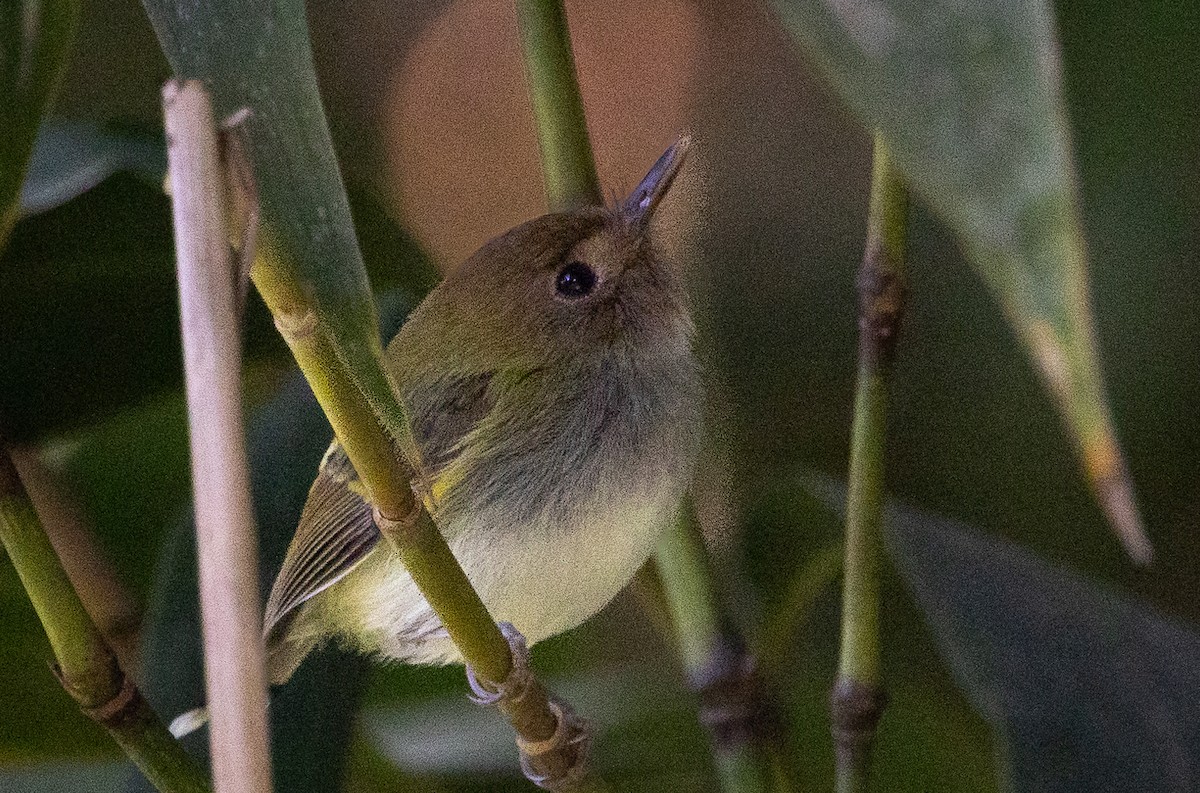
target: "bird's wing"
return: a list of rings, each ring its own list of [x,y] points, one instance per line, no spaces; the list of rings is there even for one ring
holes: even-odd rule
[[[364,489],[342,447],[335,440],[326,454],[308,497],[297,528],[271,592],[264,615],[264,632],[269,644],[285,635],[290,617],[300,605],[345,577],[378,543],[381,536],[373,520],[371,508],[364,497]],[[443,377],[423,388],[406,390],[405,399],[411,410],[414,433],[425,464],[437,491],[437,474],[458,454],[461,440],[495,405],[489,390],[492,373]]]
[[[405,402],[410,408],[414,436],[421,453],[427,475],[435,479],[440,471],[459,454],[463,439],[494,407],[496,399],[492,385],[496,373],[492,371],[467,374],[458,373],[441,376],[427,383],[409,386],[403,389]]]
[[[264,635],[269,641],[285,628],[291,613],[307,600],[340,580],[375,547],[381,537],[373,520],[370,507],[360,494],[362,489],[355,472],[341,445],[334,441],[325,455],[302,512],[297,529],[275,581],[264,613]]]

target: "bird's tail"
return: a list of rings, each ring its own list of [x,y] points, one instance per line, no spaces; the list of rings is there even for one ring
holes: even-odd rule
[[[204,726],[209,720],[209,711],[207,707],[202,706],[187,711],[174,718],[169,726],[169,730],[174,737],[181,738],[194,732]]]

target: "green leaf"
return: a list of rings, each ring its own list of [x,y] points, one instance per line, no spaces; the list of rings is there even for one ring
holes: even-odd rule
[[[153,394],[177,386],[182,381],[176,284],[173,276],[168,202],[161,192],[123,175],[54,210],[21,220],[0,260],[0,337],[11,341],[0,346],[0,430],[17,440],[29,440],[49,431],[73,428],[114,414]]]
[[[1045,791],[1149,790],[1189,791],[1200,785],[1200,634],[1133,599],[1051,565],[1009,543],[979,534],[951,521],[912,510],[895,510],[890,515],[889,544],[895,561],[935,631],[942,655],[1003,746],[1008,778],[1016,790]]]
[[[23,216],[44,212],[59,206],[89,190],[117,172],[132,171],[156,185],[162,185],[166,167],[165,152],[161,138],[106,130],[97,124],[51,121],[43,124],[37,138],[21,195],[21,212]]]
[[[80,6],[79,0],[6,0],[0,7],[0,128],[3,132],[0,136],[0,250],[4,246],[20,212],[20,192],[41,119],[56,94],[67,63],[70,46],[75,36]]]
[[[1038,367],[1067,424],[1089,480],[1111,524],[1135,561],[1148,562],[1151,552],[1134,499],[1126,465],[1113,428],[1102,379],[1087,286],[1085,247],[1060,78],[1059,50],[1050,3],[1011,1],[934,4],[882,0],[871,4],[826,3],[815,0],[773,0],[789,30],[823,70],[837,91],[868,125],[881,131],[912,188],[957,231],[968,257],[992,291]]]
[[[218,119],[246,108],[250,111],[245,127],[264,220],[279,251],[278,262],[287,280],[315,298],[320,319],[353,376],[366,372],[383,377],[378,370],[379,346],[377,320],[362,256],[356,242],[350,211],[317,86],[302,0],[243,2],[236,0],[143,0],[168,62],[178,78],[203,80],[211,91]]]
[[[182,381],[179,321],[168,202],[155,175],[150,182],[120,172],[92,190],[50,211],[20,220],[0,261],[0,338],[15,341],[0,345],[0,431],[11,440],[29,440],[49,433],[77,429],[88,422],[108,418],[155,395],[179,389]],[[356,231],[364,241],[364,256],[378,286],[398,285],[420,295],[432,285],[431,267],[418,246],[368,194],[351,190]],[[248,356],[254,361],[286,360],[287,352],[260,300],[253,296],[247,305],[245,330]],[[150,167],[150,160],[141,160],[138,169]]]

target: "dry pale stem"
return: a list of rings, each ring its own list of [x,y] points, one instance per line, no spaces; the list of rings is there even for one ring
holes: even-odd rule
[[[179,282],[196,521],[207,701],[210,711],[214,783],[219,793],[269,793],[271,780],[267,717],[267,687],[260,629],[257,540],[250,497],[247,456],[242,425],[239,290],[229,244],[227,194],[218,133],[208,93],[199,81],[169,82],[163,92]]]

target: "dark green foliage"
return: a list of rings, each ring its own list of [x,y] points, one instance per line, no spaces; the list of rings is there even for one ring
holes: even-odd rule
[[[995,747],[1005,749],[1004,770],[1017,788],[1104,789],[1091,774],[1101,770],[1109,787],[1169,789],[1180,744],[1196,745],[1194,664],[1198,551],[1196,471],[1200,469],[1200,382],[1194,365],[1200,344],[1200,287],[1194,264],[1200,209],[1195,183],[1199,5],[1148,6],[1136,15],[1103,3],[1058,4],[1067,116],[1078,164],[1094,306],[1112,404],[1161,561],[1147,574],[1130,570],[1106,535],[1033,368],[941,222],[949,214],[918,209],[913,224],[913,293],[898,360],[888,468],[890,489],[911,502],[1000,534],[1100,582],[1097,586],[974,535],[946,534],[939,518],[899,527],[893,544],[917,602],[896,575],[885,579],[884,654],[892,697],[876,750],[878,786],[891,792],[999,790]],[[706,148],[710,196],[695,272],[715,339],[710,368],[727,386],[743,463],[733,477],[747,504],[744,526],[721,559],[733,609],[751,637],[782,603],[795,571],[838,536],[837,522],[789,479],[797,462],[843,476],[854,358],[853,279],[865,214],[865,133],[805,78],[808,62],[776,59],[771,72],[713,51],[696,93],[693,130]],[[167,205],[154,181],[123,171],[77,199],[19,222],[0,264],[0,429],[19,439],[49,439],[112,561],[135,593],[155,592],[150,645],[178,649],[179,669],[168,668],[160,651],[147,658],[147,687],[166,718],[200,700],[192,587],[179,587],[172,605],[160,595],[172,581],[190,581],[191,539],[176,523],[188,497],[187,457]],[[418,779],[407,780],[375,752],[385,741],[431,746],[447,712],[457,737],[504,736],[498,720],[463,703],[461,670],[375,669],[366,684],[358,662],[333,653],[310,659],[290,688],[276,692],[274,719],[291,707],[325,713],[301,734],[275,729],[281,786],[332,773],[317,790],[334,790],[344,765],[368,790],[520,790],[511,743],[444,744],[439,754],[394,753]],[[535,662],[602,728],[596,756],[619,790],[705,790],[713,776],[707,749],[666,643],[628,596],[581,629],[537,647]],[[46,644],[8,561],[0,557],[0,791],[112,790],[116,748],[81,716],[45,668]],[[805,790],[831,786],[826,692],[835,667],[836,599],[832,587],[815,600],[786,651],[779,681],[791,721],[793,752]],[[262,516],[265,583],[291,530],[280,516],[302,496],[328,435],[319,421],[308,446],[287,440],[302,424],[299,412],[276,424],[255,420],[269,465],[256,464],[256,482],[280,476],[256,502]],[[425,290],[434,279],[379,200],[351,189],[350,204],[372,283]],[[253,299],[247,316],[251,405],[275,391],[285,353],[262,307]],[[351,724],[348,702],[364,683],[363,735],[349,760],[338,754]],[[326,52],[331,69],[354,69],[358,52]],[[1165,693],[1161,719],[1146,721],[1138,709]],[[736,33],[728,15],[704,22],[722,35]],[[310,686],[322,675],[338,686],[317,697]],[[1004,663],[1003,648],[1019,648],[1021,663]],[[333,3],[310,3],[315,20]],[[1143,602],[1181,619],[1163,620]],[[1111,594],[1118,583],[1138,598]]]
[[[155,186],[162,184],[166,168],[165,154],[160,137],[126,131],[110,130],[93,123],[52,121],[42,124],[35,144],[21,193],[21,212],[26,216],[44,212],[66,203],[94,187],[117,172],[131,171]]]
[[[974,704],[993,727],[1007,779],[1017,791],[1193,791],[1200,785],[1200,634],[1129,597],[1047,563],[1013,545],[925,513],[895,509],[890,520],[889,543],[893,556],[937,637],[942,656]]]
[[[0,138],[0,249],[4,245],[21,211],[20,198],[23,180],[42,118],[52,104],[68,62],[68,56],[75,37],[81,5],[79,0],[9,0],[0,7],[0,128],[4,131]]]

